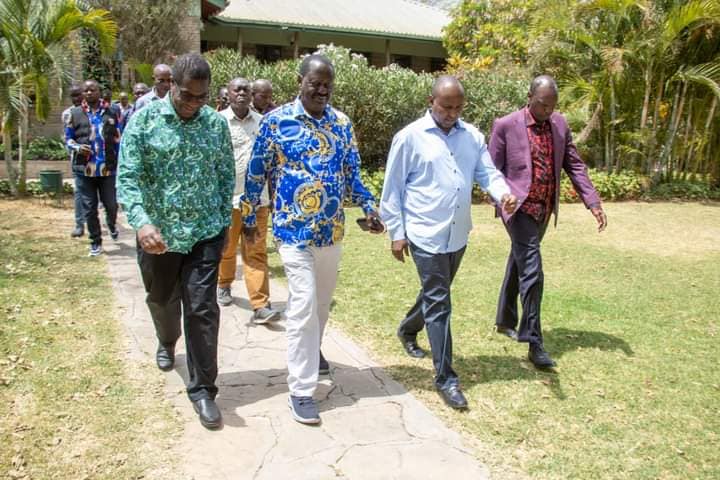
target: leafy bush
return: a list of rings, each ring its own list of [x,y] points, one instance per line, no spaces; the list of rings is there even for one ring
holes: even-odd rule
[[[342,47],[320,45],[318,51],[331,59],[335,67],[336,74],[332,104],[352,119],[360,148],[363,166],[373,171],[383,167],[393,136],[403,127],[421,116],[427,107],[433,76],[425,73],[418,73],[393,65],[380,69],[370,66],[365,58]],[[464,119],[478,126],[484,133],[488,133],[494,118],[508,113],[524,103],[527,90],[527,79],[488,72],[467,73],[462,80],[466,88],[467,104]],[[297,75],[299,60],[282,61],[274,64],[264,64],[251,57],[241,56],[235,50],[219,49],[206,55],[213,71],[213,91],[235,77],[242,76],[251,80],[258,78],[267,78],[273,83],[276,102],[291,101],[298,93]]]
[[[43,191],[40,181],[34,180],[29,180],[27,183],[27,194],[36,197],[45,197],[49,195]],[[0,196],[10,196],[11,194],[9,179],[0,179]],[[74,191],[72,183],[64,182],[63,185],[63,195],[72,195]]]
[[[647,192],[646,199],[659,200],[677,199],[690,200],[720,200],[720,188],[713,188],[708,183],[702,182],[676,180],[671,182],[656,185]]]
[[[63,141],[56,137],[36,137],[29,143],[27,153],[29,161],[38,159],[47,160],[64,160],[68,159],[68,152]]]
[[[632,171],[625,171],[609,174],[603,171],[593,169],[589,169],[589,176],[600,196],[604,200],[616,201],[619,200],[635,200],[641,198],[645,181],[644,177]],[[561,201],[566,202],[578,202],[580,199],[573,187],[568,177],[563,173],[561,178],[560,197]]]

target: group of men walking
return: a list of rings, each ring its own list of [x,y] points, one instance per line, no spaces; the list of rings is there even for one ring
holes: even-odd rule
[[[277,321],[281,314],[270,306],[266,238],[269,222],[288,280],[289,295],[286,312],[288,403],[292,416],[301,423],[312,424],[321,422],[314,396],[319,377],[330,369],[320,349],[337,280],[345,220],[343,206],[347,200],[362,208],[369,233],[389,233],[391,254],[399,261],[412,257],[421,283],[416,301],[398,327],[398,336],[406,353],[416,359],[427,355],[417,344],[417,335],[426,327],[435,371],[435,385],[443,399],[453,408],[467,408],[457,373],[452,369],[451,285],[461,263],[471,228],[471,193],[474,182],[491,195],[512,243],[496,315],[497,331],[529,345],[528,359],[541,369],[555,364],[544,348],[540,318],[543,278],[540,244],[552,213],[557,214],[560,172],[565,169],[580,197],[603,229],[607,222],[598,196],[575,149],[565,118],[554,111],[559,96],[554,79],[542,75],[531,82],[527,106],[496,121],[488,145],[479,130],[460,119],[466,96],[459,80],[445,75],[434,80],[426,114],[397,133],[390,148],[380,205],[360,180],[360,154],[350,118],[330,105],[335,73],[332,63],[321,54],[304,57],[298,73],[298,97],[276,109],[270,99],[258,113],[251,108],[256,94],[267,96],[262,84],[257,88],[244,78],[232,79],[217,100],[220,112],[208,106],[211,71],[203,56],[191,53],[178,58],[171,70],[157,72],[166,94],[156,85],[146,107],[132,111],[111,142],[120,159],[115,162],[95,145],[93,166],[83,169],[85,177],[113,171],[118,168],[117,195],[137,236],[138,261],[158,339],[157,364],[163,371],[173,368],[176,343],[184,329],[189,377],[186,390],[204,427],[218,428],[223,418],[215,402],[220,305],[231,305],[238,248],[242,259],[244,277],[256,324]],[[92,115],[101,117],[92,84],[85,89],[87,108],[81,109],[96,132],[104,131]],[[70,121],[67,132],[71,149],[83,150],[79,127]],[[96,202],[93,222],[86,214],[93,243],[100,236]],[[107,227],[115,233],[116,207]],[[518,316],[518,296],[523,314]]]

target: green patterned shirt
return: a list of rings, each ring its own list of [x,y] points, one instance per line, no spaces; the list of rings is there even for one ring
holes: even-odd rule
[[[177,116],[168,94],[163,100],[154,102],[134,114],[126,128],[121,142],[117,182],[117,194],[131,226],[137,230],[149,223],[159,228],[170,252],[188,253],[198,241],[214,237],[230,224],[232,209],[232,199],[235,182],[235,169],[231,138],[226,120],[208,106],[203,106],[192,120],[184,121]]]

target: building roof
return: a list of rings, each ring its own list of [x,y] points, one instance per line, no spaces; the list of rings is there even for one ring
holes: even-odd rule
[[[449,23],[450,19],[444,10],[408,0],[230,0],[229,5],[218,15],[212,19],[220,24],[240,24],[258,26],[291,28],[300,30],[344,32],[362,35],[437,40],[442,38],[442,28]]]

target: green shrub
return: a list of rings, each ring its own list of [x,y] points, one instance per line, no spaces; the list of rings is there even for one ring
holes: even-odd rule
[[[720,200],[720,188],[713,188],[707,182],[675,180],[671,182],[658,184],[650,189],[645,198],[652,200],[667,200],[672,199],[695,200]]]
[[[425,73],[418,73],[392,65],[381,69],[370,66],[365,58],[342,47],[320,45],[318,51],[328,56],[334,63],[336,74],[332,104],[352,119],[361,153],[363,167],[373,171],[383,168],[393,136],[402,128],[422,115],[427,107],[433,76]],[[494,118],[508,113],[524,103],[527,90],[527,80],[516,76],[483,72],[466,75],[463,79],[467,97],[467,107],[464,116],[465,120],[476,125],[487,135]],[[273,84],[276,104],[294,99],[298,91],[297,75],[299,60],[282,61],[272,64],[264,64],[251,57],[242,56],[235,50],[219,49],[206,55],[213,71],[213,91],[235,77],[242,76],[251,80],[258,78],[268,78]]]
[[[645,180],[644,177],[632,171],[625,171],[609,174],[603,171],[593,169],[589,169],[588,173],[596,189],[603,200],[615,201],[624,200],[636,200],[642,197]],[[560,196],[561,202],[576,202],[581,201],[564,171],[561,178]]]
[[[43,191],[40,181],[34,180],[27,181],[27,194],[34,197],[45,197],[50,196]],[[0,196],[11,196],[10,184],[8,179],[0,179]],[[63,185],[63,195],[72,195],[74,191],[72,183],[64,182]]]
[[[28,144],[27,157],[30,160],[64,160],[68,159],[68,152],[63,141],[59,138],[55,137],[36,137]]]

